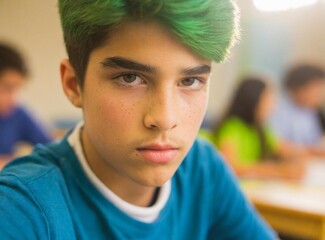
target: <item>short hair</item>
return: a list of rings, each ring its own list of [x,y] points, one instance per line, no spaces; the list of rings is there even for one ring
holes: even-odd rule
[[[26,66],[26,64],[21,54],[16,50],[12,47],[8,45],[0,43],[0,75],[4,73],[7,70],[13,70],[19,72],[21,75],[26,77],[28,74],[28,70]]]
[[[306,64],[302,64],[304,65],[299,65],[289,70],[285,76],[284,81],[285,88],[289,91],[294,91],[304,87],[305,86],[314,81],[324,81],[325,83],[325,71],[319,67],[312,65]]]
[[[126,19],[134,20],[143,19],[153,19],[166,26],[175,34],[182,43],[188,46],[196,53],[208,59],[218,62],[223,61],[228,54],[231,47],[239,36],[238,11],[237,7],[233,0],[95,0],[59,0],[59,9],[66,48],[70,62],[75,70],[79,84],[82,86],[90,54],[93,50],[101,45],[108,38],[114,27]]]

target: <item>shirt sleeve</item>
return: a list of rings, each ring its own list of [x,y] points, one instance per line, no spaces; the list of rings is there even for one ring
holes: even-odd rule
[[[24,239],[28,240],[45,239],[49,239],[47,224],[41,210],[38,207],[37,202],[33,199],[33,195],[15,176],[2,176],[0,180],[0,233],[1,239],[6,239],[17,240]]]
[[[245,158],[240,150],[240,147],[242,143],[241,140],[244,135],[240,127],[235,121],[231,120],[223,124],[219,130],[215,133],[213,137],[213,141],[215,145],[218,149],[220,147],[222,143],[230,143],[236,151],[235,154],[235,159],[239,159],[240,161]]]
[[[213,153],[212,154],[217,163],[217,167],[213,175],[217,176],[214,180],[216,183],[212,194],[213,194],[211,217],[213,223],[209,230],[208,239],[212,240],[217,239],[238,240],[236,239],[247,240],[273,240],[277,239],[276,233],[270,228],[268,224],[264,221],[245,197],[239,187],[235,177],[233,174],[217,154]]]
[[[240,139],[239,138],[241,130],[238,126],[235,121],[231,120],[229,120],[222,125],[214,135],[214,142],[217,146],[222,142],[224,141],[231,142],[236,145],[240,142]]]
[[[258,163],[260,151],[260,146],[256,143],[257,139],[254,136],[255,132],[251,129],[246,126],[246,124],[237,119],[232,118],[225,122],[216,133],[215,136],[214,142],[218,149],[224,142],[233,149],[233,155],[234,159],[238,165],[245,166],[254,164]]]

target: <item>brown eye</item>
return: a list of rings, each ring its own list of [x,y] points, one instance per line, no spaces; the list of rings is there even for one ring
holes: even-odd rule
[[[189,78],[182,80],[183,87],[184,86],[192,86],[197,79],[193,78]]]
[[[123,79],[126,83],[130,83],[134,82],[137,78],[138,77],[134,74],[125,74],[127,75],[123,75]]]
[[[178,85],[179,86],[185,89],[194,90],[199,90],[206,84],[206,80],[202,78],[194,77],[189,77],[181,80]]]
[[[145,84],[145,81],[139,75],[132,73],[124,73],[114,78],[113,79],[119,84],[123,86],[130,87],[134,87],[139,86]]]

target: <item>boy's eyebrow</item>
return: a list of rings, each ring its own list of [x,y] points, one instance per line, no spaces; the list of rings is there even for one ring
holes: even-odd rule
[[[149,65],[136,62],[132,60],[120,57],[108,57],[110,58],[105,58],[101,63],[104,67],[123,68],[133,70],[140,71],[152,74],[157,72],[157,69],[154,67]]]
[[[211,66],[207,65],[203,64],[205,65],[201,65],[197,67],[192,68],[188,68],[181,71],[182,74],[189,75],[194,75],[209,74],[211,71]]]
[[[101,63],[103,67],[123,68],[133,70],[140,71],[152,74],[157,72],[157,70],[155,67],[145,64],[140,63],[126,58],[116,56],[114,57],[105,58]],[[211,66],[203,64],[199,66],[191,68],[187,68],[180,71],[181,74],[188,75],[194,75],[209,74],[211,71]]]

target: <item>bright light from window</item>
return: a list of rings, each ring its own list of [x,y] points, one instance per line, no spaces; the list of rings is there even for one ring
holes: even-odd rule
[[[313,4],[317,2],[319,0],[254,0],[254,3],[257,8],[258,9],[262,11],[282,11],[297,8]]]

